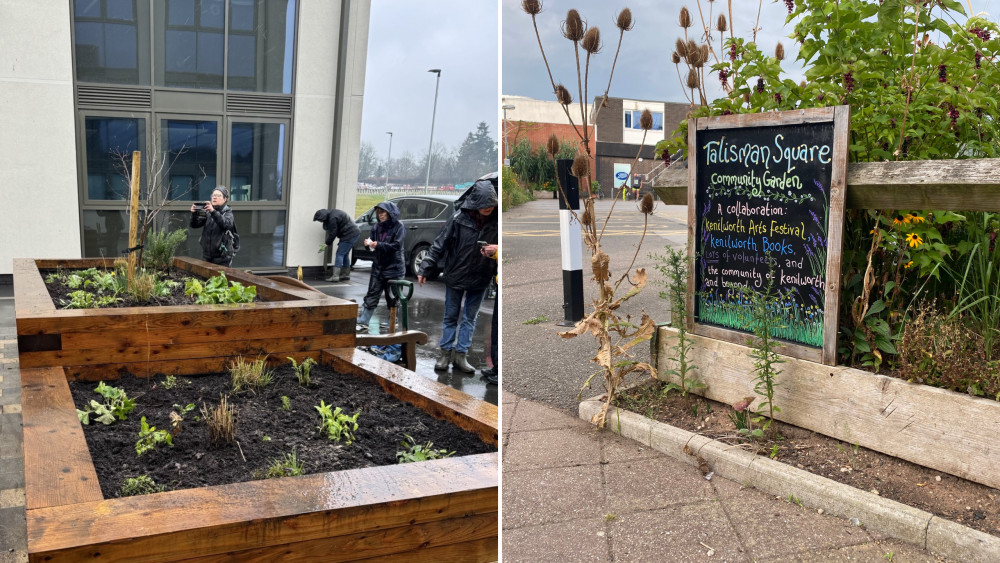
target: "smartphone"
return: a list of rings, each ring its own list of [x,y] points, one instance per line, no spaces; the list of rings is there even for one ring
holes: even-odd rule
[[[481,247],[485,246],[489,243],[486,241],[477,241],[477,244]]]

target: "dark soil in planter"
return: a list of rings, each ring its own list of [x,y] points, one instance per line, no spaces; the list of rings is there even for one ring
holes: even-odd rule
[[[154,297],[149,301],[139,301],[127,294],[118,295],[119,301],[113,304],[100,307],[105,308],[139,307],[156,306],[187,305],[195,304],[195,299],[185,294],[185,282],[189,279],[205,279],[187,272],[171,269],[165,273],[161,274],[160,279],[171,280],[179,283],[171,289],[171,293],[167,296],[161,297]],[[57,273],[53,268],[39,271],[54,303],[57,308],[64,308],[71,300],[69,294],[80,289],[86,290],[88,288],[70,288],[59,281],[48,282],[47,279],[50,274]],[[60,273],[71,272],[64,269]]]
[[[750,441],[738,435],[729,414],[734,412],[731,406],[690,394],[682,398],[678,392],[661,395],[662,383],[652,383],[628,390],[619,397],[618,404],[623,409],[714,439],[742,447],[761,455],[770,456],[775,445],[777,449],[776,460],[853,487],[885,497],[996,536],[1000,536],[1000,490],[992,488],[791,425],[775,422],[781,440]],[[932,449],[934,445],[929,436],[927,447]]]
[[[275,368],[274,381],[261,391],[232,394],[228,373],[177,378],[173,389],[164,387],[165,378],[142,379],[128,375],[105,384],[123,388],[137,405],[126,420],[107,425],[93,421],[83,429],[105,498],[116,497],[125,478],[147,475],[170,490],[248,481],[259,477],[275,461],[294,451],[306,474],[394,464],[407,434],[420,444],[433,443],[433,448],[454,451],[456,456],[493,452],[497,447],[481,442],[477,436],[430,415],[385,393],[378,385],[316,365],[312,371],[312,387],[302,388],[289,365]],[[163,445],[137,458],[135,447],[142,417],[158,429],[171,429],[170,414],[175,404],[183,406],[194,402],[198,407],[185,415],[179,432],[173,437],[173,448]],[[360,410],[355,440],[351,445],[334,442],[319,434],[320,417],[315,408],[321,399],[351,415]],[[219,404],[220,394],[229,396],[229,401],[236,409],[236,442],[218,445],[210,444],[207,425],[199,415],[203,402],[210,410]],[[92,382],[69,383],[78,409],[93,400],[103,401]],[[283,410],[281,396],[288,396],[292,410]]]

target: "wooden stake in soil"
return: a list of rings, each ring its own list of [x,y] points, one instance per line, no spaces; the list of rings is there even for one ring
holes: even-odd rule
[[[128,253],[128,264],[127,269],[128,283],[128,287],[135,288],[136,256],[134,250],[138,243],[138,215],[140,176],[141,151],[134,151],[132,157],[132,169],[130,199],[130,209]]]

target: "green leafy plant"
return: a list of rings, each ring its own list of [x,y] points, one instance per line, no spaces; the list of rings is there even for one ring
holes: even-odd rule
[[[140,427],[139,438],[135,445],[136,452],[137,456],[141,456],[151,451],[160,445],[165,444],[171,447],[173,446],[173,437],[170,432],[163,430],[159,430],[154,426],[149,426],[144,415],[140,422]]]
[[[668,300],[671,307],[671,325],[678,330],[677,343],[670,348],[674,354],[670,359],[675,367],[668,368],[663,375],[675,377],[680,383],[668,382],[663,388],[664,393],[677,389],[684,397],[690,391],[706,387],[703,383],[693,376],[689,377],[691,370],[698,367],[689,363],[688,355],[693,345],[688,338],[686,320],[688,313],[686,292],[688,273],[686,252],[667,246],[665,255],[651,255],[657,262],[655,267],[664,278],[660,283],[667,289],[659,293],[660,298]]]
[[[266,357],[260,357],[255,360],[248,360],[241,356],[239,356],[234,359],[229,368],[231,379],[233,393],[238,393],[243,390],[247,389],[255,392],[262,389],[273,381],[273,371],[266,368]]]
[[[194,298],[197,304],[221,304],[248,303],[256,300],[256,286],[244,286],[239,282],[229,282],[223,272],[210,278],[204,283],[196,279],[189,279],[185,285],[185,294]]]
[[[294,358],[288,357],[300,385],[308,388],[311,384],[311,379],[310,374],[312,366],[317,363],[313,358],[308,357],[299,365]]]
[[[317,428],[321,433],[325,434],[328,439],[339,442],[343,441],[348,445],[354,442],[355,437],[353,433],[358,430],[358,425],[357,421],[360,411],[351,416],[346,415],[340,407],[332,408],[332,405],[326,405],[322,399],[320,405],[314,407],[319,413],[321,417],[321,423]]]
[[[163,271],[171,267],[176,250],[187,238],[187,229],[178,229],[168,233],[164,230],[149,231],[142,257],[144,267]]]
[[[304,462],[298,461],[296,451],[286,455],[282,458],[274,459],[264,474],[264,478],[267,479],[302,475],[305,467]]]
[[[166,489],[158,484],[150,477],[144,474],[139,476],[126,478],[121,485],[119,492],[119,497],[125,497],[143,495],[162,492]]]
[[[291,409],[291,401],[289,397],[287,396],[283,396],[281,397],[282,409],[286,411],[290,411]]]
[[[780,295],[775,295],[773,291],[774,279],[772,271],[763,293],[751,293],[746,300],[752,320],[751,328],[755,337],[747,340],[751,348],[750,356],[754,361],[754,373],[756,381],[754,391],[762,399],[757,405],[755,423],[761,425],[761,429],[766,432],[771,428],[774,420],[774,413],[780,412],[780,408],[774,405],[774,390],[777,385],[775,378],[781,373],[775,366],[786,361],[775,351],[781,346],[774,338],[773,331],[780,322],[781,310],[784,300]],[[777,437],[776,429],[772,434]]]
[[[171,390],[176,386],[177,382],[177,377],[174,375],[167,375],[161,385],[166,389]]]
[[[114,296],[96,296],[91,292],[84,290],[79,290],[68,293],[69,301],[64,303],[64,308],[71,309],[87,309],[100,307],[110,305],[116,303],[118,299]]]
[[[532,325],[539,324],[549,321],[546,315],[540,315],[530,318],[522,324],[528,325]]]
[[[94,419],[106,425],[113,423],[115,419],[125,420],[135,407],[135,401],[127,396],[127,394],[123,389],[107,385],[105,382],[101,381],[94,390],[104,398],[103,404],[93,399],[85,410],[77,410],[78,418],[81,423],[86,425],[90,423],[91,415],[94,415]]]
[[[401,443],[405,450],[397,451],[396,455],[399,463],[404,463],[425,461],[429,460],[446,458],[454,455],[454,451],[449,452],[447,449],[433,449],[433,443],[429,441],[424,444],[417,443],[413,437],[409,435],[404,435],[406,440]]]
[[[203,403],[201,410],[201,414],[207,425],[209,437],[210,441],[214,444],[235,442],[236,436],[236,415],[235,408],[229,404],[227,396],[220,396],[220,403],[215,407],[210,409]]]

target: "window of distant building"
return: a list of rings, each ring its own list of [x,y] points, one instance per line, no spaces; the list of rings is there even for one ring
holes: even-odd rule
[[[642,113],[642,110],[624,110],[624,129],[630,129],[641,130],[640,121]],[[653,125],[652,130],[663,131],[663,113],[653,111],[651,114],[653,118]]]
[[[233,266],[283,266],[293,103],[292,94],[297,0],[72,0],[72,17],[82,220],[85,256],[110,256],[126,246],[128,232],[120,230],[128,188],[124,173],[134,150],[142,151],[145,171],[150,160],[159,158],[156,179],[142,178],[144,194],[149,185],[163,186],[171,201],[157,217],[158,229],[187,228],[190,202],[206,200],[216,185],[228,186],[241,238],[241,249]],[[188,252],[200,256],[196,235],[188,240]]]

